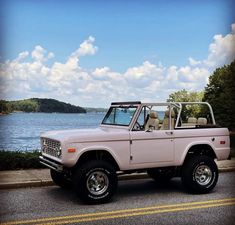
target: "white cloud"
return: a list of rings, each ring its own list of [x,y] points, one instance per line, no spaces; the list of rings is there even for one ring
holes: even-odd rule
[[[45,48],[44,50],[40,45],[39,45],[35,46],[35,47],[31,54],[32,58],[36,60],[37,61],[43,61],[44,57],[44,55],[46,52]]]
[[[89,55],[93,55],[98,51],[98,47],[93,45],[94,41],[95,43],[95,38],[91,36],[89,36],[89,38],[84,41],[84,42],[80,44],[80,46],[76,51],[71,54],[71,57],[73,57],[77,58],[81,56]]]
[[[220,34],[215,35],[213,38],[213,42],[210,44],[209,49],[209,53],[207,59],[206,59],[203,61],[204,65],[205,66],[213,68],[217,67],[222,66],[231,62],[235,57],[235,24],[232,24],[231,27],[231,33],[224,36],[223,36]]]
[[[55,53],[49,52],[48,57],[48,59],[54,58],[55,55],[53,54]]]
[[[16,59],[18,61],[25,59],[29,54],[29,52],[27,51],[23,51],[25,52],[20,53]]]
[[[157,80],[159,81],[164,79],[164,75],[165,69],[160,63],[160,65],[156,65],[149,62],[150,61],[146,61],[140,66],[134,67],[127,69],[127,70],[124,74],[124,76],[131,86],[142,88],[149,86],[152,82],[153,81]]]
[[[209,53],[208,58],[203,62],[210,67],[219,66],[221,66],[228,62],[232,61],[234,59],[235,51],[235,35],[233,34],[229,34],[224,37],[221,35],[215,35],[214,37],[214,41],[209,47]]]
[[[40,61],[39,62],[45,61],[54,57],[54,53],[50,52],[47,55],[47,51],[44,48],[39,45],[35,46],[35,47],[31,54],[32,58],[36,61]],[[22,53],[26,53],[28,52],[24,52]],[[22,54],[21,52],[20,54]]]
[[[154,63],[149,61],[145,61],[140,65],[128,68],[125,72],[121,73],[106,66],[91,70],[83,68],[79,65],[80,58],[87,55],[93,55],[99,50],[94,44],[96,39],[91,36],[79,45],[81,46],[72,53],[65,62],[59,62],[55,61],[49,67],[45,61],[54,57],[54,53],[48,51],[39,45],[35,46],[34,50],[30,53],[27,51],[22,52],[13,60],[9,60],[0,64],[1,72],[0,78],[1,82],[0,90],[1,92],[1,98],[9,98],[16,99],[32,97],[41,97],[54,98],[65,101],[84,106],[106,106],[112,101],[142,100],[149,101],[165,101],[172,92],[183,88],[193,91],[202,90],[208,81],[208,77],[216,67],[229,63],[234,59],[235,47],[235,24],[233,24],[231,33],[224,36],[219,34],[214,36],[213,41],[209,46],[208,55],[205,59],[196,60],[192,57],[188,57],[189,65],[179,66],[173,65],[166,67],[159,63]],[[32,55],[31,61],[29,55]]]
[[[161,66],[159,67],[156,65],[152,64],[148,61],[145,61],[141,66],[130,68],[126,71],[125,76],[129,79],[137,80],[146,77],[150,77],[155,76],[155,78],[160,76],[163,73],[161,72],[165,69]]]
[[[197,61],[194,59],[190,57],[189,56],[189,60],[188,58],[190,66],[196,66],[201,64],[201,61]]]

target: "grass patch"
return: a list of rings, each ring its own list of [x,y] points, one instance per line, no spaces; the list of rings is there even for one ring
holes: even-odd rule
[[[46,167],[39,163],[39,155],[40,155],[39,151],[8,151],[0,150],[0,170],[9,170],[28,169],[34,169],[44,168]]]

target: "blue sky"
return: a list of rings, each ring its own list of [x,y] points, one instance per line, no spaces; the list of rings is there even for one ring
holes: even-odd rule
[[[10,99],[33,97],[45,97],[58,98],[76,104],[92,106],[106,106],[110,101],[119,99],[126,100],[134,98],[148,100],[148,94],[153,94],[157,91],[157,87],[151,92],[151,82],[161,86],[165,85],[166,78],[169,74],[167,71],[173,66],[177,67],[178,79],[173,82],[185,81],[185,77],[180,80],[180,76],[186,76],[188,66],[192,69],[188,72],[196,73],[188,61],[191,56],[194,66],[198,64],[198,73],[203,74],[203,82],[195,80],[193,85],[178,86],[191,90],[201,90],[206,84],[206,79],[213,69],[223,63],[231,63],[231,53],[228,49],[228,55],[219,60],[217,54],[216,63],[209,68],[202,65],[212,53],[209,46],[214,43],[218,44],[214,38],[216,34],[222,36],[221,43],[229,34],[233,33],[231,26],[235,21],[235,15],[232,11],[234,5],[232,0],[177,1],[127,0],[112,1],[112,0],[57,1],[1,0],[1,27],[2,48],[0,60],[4,66],[1,74],[18,73],[12,69],[12,62],[23,52],[28,52],[20,62],[24,69],[25,77],[13,77],[16,80],[24,82],[23,86],[28,87],[28,92],[22,93],[13,90],[10,94],[5,87],[3,97]],[[100,101],[94,100],[96,93],[90,93],[90,98],[86,98],[89,88],[97,78],[96,72],[103,68],[107,68],[101,71],[106,74],[102,78],[102,83],[97,83],[98,87],[105,89],[103,96],[99,91]],[[41,60],[40,71],[33,75],[28,68],[39,59],[30,57],[36,46],[41,46],[36,50],[52,54],[46,59]],[[94,49],[81,55],[77,55],[77,68],[66,70],[66,63],[74,52],[79,49],[84,42]],[[67,85],[70,89],[66,95],[66,90],[59,95],[56,95],[56,88],[61,88],[64,82],[72,82],[74,76],[83,82],[76,87]],[[131,82],[133,87],[130,91],[130,95],[124,99],[118,91],[118,81],[129,88],[128,82]],[[156,94],[155,100],[165,101],[171,91],[176,91],[176,86],[166,85],[167,91],[163,94]],[[56,63],[64,64],[63,68],[59,67],[66,75],[66,79],[60,76],[60,80],[54,70],[57,65]],[[43,75],[48,81],[42,89],[33,83]],[[113,86],[117,94],[107,99],[107,94]],[[7,85],[17,88],[14,83],[2,75]],[[140,76],[131,74],[141,72]],[[47,68],[51,71],[46,74]],[[152,78],[149,73],[155,74]],[[56,75],[58,79],[51,78]],[[139,94],[141,90],[145,95]],[[44,66],[44,72],[40,74]],[[125,81],[119,81],[124,77]],[[228,42],[232,41],[227,37]],[[146,67],[149,69],[146,74]],[[88,73],[86,77],[83,73]],[[50,85],[53,81],[55,85]]]

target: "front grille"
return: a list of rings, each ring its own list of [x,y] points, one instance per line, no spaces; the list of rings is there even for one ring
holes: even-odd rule
[[[41,138],[41,140],[42,152],[49,155],[59,158],[60,158],[61,154],[61,145],[59,141],[54,140],[45,138]]]

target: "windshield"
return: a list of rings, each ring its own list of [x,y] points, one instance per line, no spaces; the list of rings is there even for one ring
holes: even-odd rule
[[[130,126],[129,125],[131,122],[133,116],[136,111],[137,107],[131,106],[132,107],[126,106],[122,106],[120,107],[111,107],[107,113],[104,119],[103,120],[102,124],[109,125]]]

